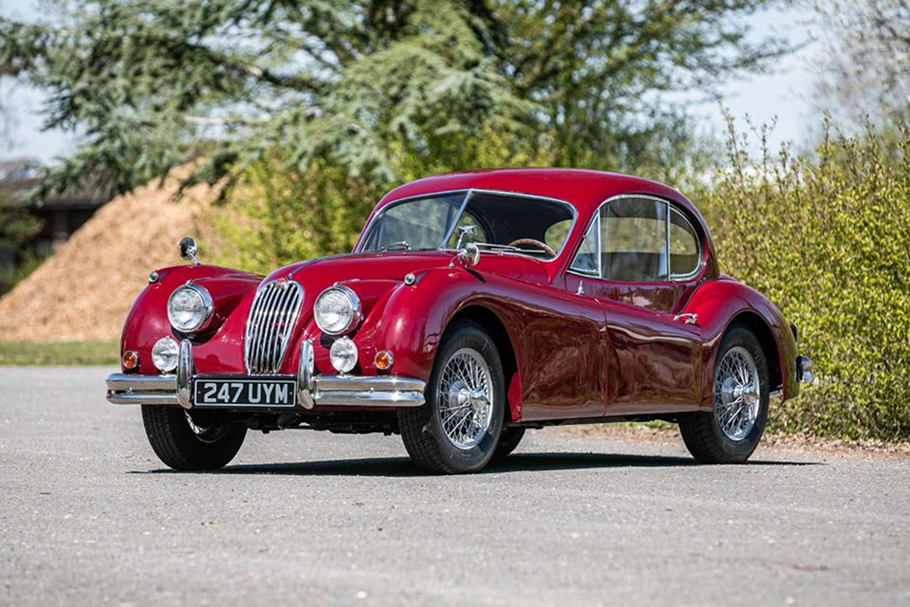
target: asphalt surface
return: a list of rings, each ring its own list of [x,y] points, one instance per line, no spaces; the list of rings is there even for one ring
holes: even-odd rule
[[[0,604],[28,605],[81,604],[198,604],[455,605],[710,604],[908,605],[910,597],[910,459],[842,459],[762,450],[747,467],[694,466],[681,446],[583,440],[553,429],[532,433],[507,462],[475,476],[428,477],[411,467],[398,437],[342,436],[306,431],[250,434],[235,462],[221,473],[185,474],[164,470],[147,444],[137,407],[108,405],[102,396],[106,369],[6,368],[0,371]]]

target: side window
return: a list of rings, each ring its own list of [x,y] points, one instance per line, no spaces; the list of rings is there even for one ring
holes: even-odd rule
[[[693,274],[698,268],[700,261],[700,254],[697,235],[691,223],[676,209],[672,209],[670,220],[670,269],[672,278],[681,278]]]
[[[600,270],[599,266],[600,256],[600,248],[599,244],[600,234],[600,216],[598,213],[594,218],[570,267],[572,271],[588,275],[596,276],[600,277]]]
[[[603,277],[608,280],[626,282],[651,282],[666,281],[669,276],[669,261],[667,257],[667,203],[651,199],[622,198],[613,201],[604,208],[602,220],[602,240],[603,244],[602,261]]]

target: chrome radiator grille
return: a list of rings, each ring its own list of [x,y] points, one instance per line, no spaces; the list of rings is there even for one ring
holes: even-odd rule
[[[298,318],[303,298],[303,289],[298,283],[284,279],[279,279],[261,287],[257,292],[252,303],[246,325],[244,345],[244,358],[247,372],[251,374],[272,374],[277,373],[284,359],[293,328]]]

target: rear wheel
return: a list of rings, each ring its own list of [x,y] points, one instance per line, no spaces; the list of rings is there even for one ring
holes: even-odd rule
[[[426,404],[418,408],[399,410],[398,419],[403,442],[412,460],[422,468],[438,473],[461,473],[479,471],[490,461],[498,443],[503,423],[505,402],[503,372],[500,357],[492,340],[481,327],[471,322],[459,321],[448,330],[439,349],[431,376],[426,389]]]
[[[692,414],[680,420],[680,430],[688,450],[699,462],[712,464],[721,463],[741,463],[746,461],[758,445],[766,423],[769,403],[769,374],[767,362],[757,339],[752,332],[743,327],[734,327],[727,332],[720,345],[716,362],[713,385],[713,407],[711,412]]]
[[[216,470],[228,464],[238,452],[246,436],[246,427],[222,423],[216,411],[192,412],[179,408],[152,406],[143,405],[141,410],[147,436],[154,451],[162,462],[175,470],[186,471]]]

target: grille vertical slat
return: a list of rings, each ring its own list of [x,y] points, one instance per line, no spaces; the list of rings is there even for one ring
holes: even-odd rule
[[[275,300],[278,296],[280,291],[276,288],[271,288],[267,292],[262,305],[262,314],[258,324],[258,329],[259,333],[256,338],[255,362],[256,368],[261,369],[267,369],[268,367],[265,356],[269,336],[268,336],[272,321]]]
[[[276,289],[274,295],[270,300],[265,322],[265,329],[262,344],[263,354],[261,362],[262,367],[266,369],[277,368],[273,361],[273,351],[277,344],[275,343],[279,335],[279,326],[281,322],[282,311],[281,306],[282,301],[287,291]]]
[[[261,287],[254,297],[249,314],[245,333],[244,354],[247,371],[251,374],[273,374],[278,372],[284,359],[292,330],[298,318],[303,298],[303,290],[298,283],[280,279]]]
[[[253,331],[250,338],[249,347],[251,356],[247,363],[248,369],[253,368],[262,368],[262,364],[260,355],[261,345],[261,341],[265,326],[264,322],[269,305],[269,301],[274,295],[275,291],[271,289],[264,289],[257,294],[258,307],[251,311],[251,315],[253,326]]]

